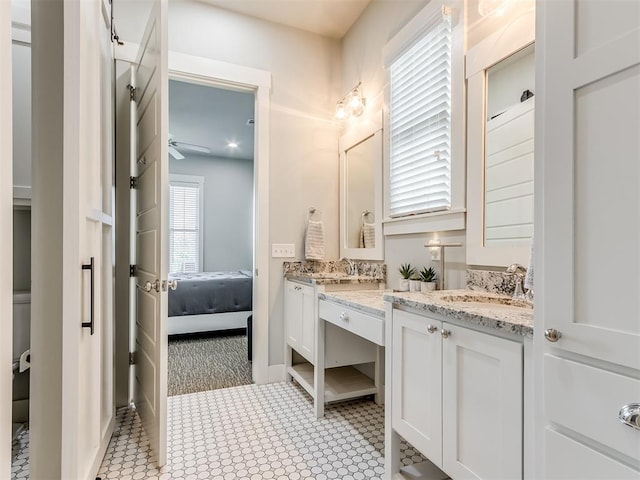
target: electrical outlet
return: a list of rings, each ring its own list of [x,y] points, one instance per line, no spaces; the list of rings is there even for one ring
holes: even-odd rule
[[[440,261],[441,248],[430,248],[431,260],[434,261]]]
[[[272,244],[272,258],[295,258],[295,244]]]

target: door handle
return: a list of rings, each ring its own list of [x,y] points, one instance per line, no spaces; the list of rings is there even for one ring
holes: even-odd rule
[[[155,292],[160,292],[160,283],[158,279],[157,278],[154,282],[146,281],[143,285],[137,284],[138,288],[140,288],[146,292],[150,292],[155,289],[157,291]]]
[[[95,273],[95,264],[94,257],[90,257],[90,264],[82,264],[82,270],[90,270],[90,321],[81,323],[81,328],[90,328],[90,335],[94,335],[95,305],[94,287]]]
[[[640,430],[640,403],[631,403],[622,407],[622,408],[619,412],[619,420],[625,425],[637,430]]]
[[[169,280],[163,280],[162,283],[162,291],[166,292],[169,288],[172,290],[176,290],[178,285],[177,280],[167,281]]]

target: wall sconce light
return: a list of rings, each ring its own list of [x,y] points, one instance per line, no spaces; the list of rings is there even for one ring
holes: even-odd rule
[[[362,115],[364,111],[366,103],[366,99],[363,97],[361,89],[361,82],[360,82],[337,102],[335,118],[341,120],[351,116],[358,117]]]
[[[503,16],[510,1],[511,0],[479,0],[478,7],[478,11],[480,15],[484,17],[490,15]]]

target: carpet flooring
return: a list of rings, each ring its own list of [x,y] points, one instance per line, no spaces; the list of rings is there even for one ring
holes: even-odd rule
[[[172,396],[205,391],[250,384],[252,383],[251,370],[251,365],[247,357],[247,338],[245,333],[239,334],[237,330],[226,332],[217,332],[209,334],[170,337],[168,347],[168,395]]]

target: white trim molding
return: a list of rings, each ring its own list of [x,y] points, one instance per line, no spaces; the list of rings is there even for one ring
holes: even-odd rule
[[[269,364],[269,265],[270,260],[269,227],[270,115],[271,72],[175,52],[169,52],[169,77],[196,83],[215,86],[224,86],[253,91],[255,95],[255,111],[254,204],[255,233],[254,246],[253,319],[253,379],[256,384],[270,383]]]
[[[389,214],[390,168],[390,142],[388,128],[384,136],[384,183],[383,188],[385,193],[384,204],[384,235],[395,235],[413,233],[424,233],[449,230],[463,230],[465,226],[466,160],[466,139],[465,135],[466,115],[464,69],[464,56],[465,40],[463,3],[459,0],[432,0],[386,44],[383,50],[383,59],[385,68],[389,68],[391,61],[415,42],[423,31],[425,22],[440,10],[448,9],[452,16],[451,89],[451,209],[396,218],[391,218]],[[385,103],[389,105],[389,85],[385,90]],[[385,113],[384,125],[390,125],[388,109]]]

